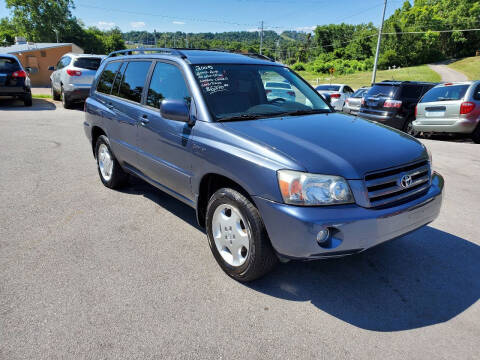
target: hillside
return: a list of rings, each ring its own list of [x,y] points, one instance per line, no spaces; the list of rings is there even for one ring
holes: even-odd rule
[[[476,80],[480,79],[480,55],[475,57],[468,57],[458,61],[452,63],[447,65],[453,69],[463,73],[471,80]]]

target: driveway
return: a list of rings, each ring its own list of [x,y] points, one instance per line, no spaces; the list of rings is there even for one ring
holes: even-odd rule
[[[35,100],[33,109],[0,102],[0,150],[2,162],[0,179],[0,359],[55,359],[59,358],[128,359],[297,359],[478,359],[480,331],[480,235],[478,224],[480,209],[478,145],[466,142],[424,141],[432,149],[434,165],[446,178],[445,201],[440,218],[425,228],[352,257],[323,261],[282,263],[274,272],[259,281],[246,285],[235,282],[221,271],[211,255],[203,230],[196,226],[194,210],[137,179],[120,192],[107,189],[100,182],[90,148],[83,132],[83,113],[79,110],[65,110],[57,103]]]
[[[448,66],[441,64],[429,64],[428,66],[434,71],[438,73],[441,77],[441,81],[446,82],[458,82],[467,81],[468,77],[462,73],[448,67]]]

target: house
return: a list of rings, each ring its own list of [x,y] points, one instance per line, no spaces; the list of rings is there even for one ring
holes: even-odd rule
[[[72,43],[35,43],[27,42],[24,38],[16,37],[16,41],[14,45],[6,47],[0,47],[0,53],[6,53],[16,55],[24,67],[30,67],[31,69],[30,77],[32,82],[32,86],[50,86],[50,78],[51,72],[48,68],[57,64],[60,58],[67,53],[84,53],[83,49]]]

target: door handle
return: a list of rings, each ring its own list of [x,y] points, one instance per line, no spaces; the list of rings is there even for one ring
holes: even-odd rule
[[[143,127],[144,126],[149,123],[150,120],[149,120],[147,115],[145,114],[144,114],[141,116],[140,123]]]

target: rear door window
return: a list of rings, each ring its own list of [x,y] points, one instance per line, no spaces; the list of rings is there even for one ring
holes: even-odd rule
[[[125,62],[123,62],[121,66],[117,72],[113,85],[111,94],[117,96],[118,96],[119,91],[120,87],[126,67],[127,63]]]
[[[99,80],[96,91],[103,93],[108,94],[112,93],[111,92],[113,83],[115,79],[115,76],[121,64],[120,62],[112,62],[108,64],[107,64],[102,73]]]
[[[130,61],[127,65],[120,87],[118,95],[120,97],[132,101],[140,103],[142,94],[146,79],[151,63],[150,61]]]
[[[14,72],[20,70],[20,66],[17,60],[10,58],[4,57],[0,57],[0,73],[9,73]]]
[[[191,97],[181,71],[175,66],[171,64],[158,62],[156,65],[151,79],[146,102],[147,105],[158,109],[160,108],[161,103],[164,99],[185,101],[188,106],[190,105]]]
[[[463,99],[464,96],[470,85],[452,85],[450,86],[442,86],[433,88],[426,93],[420,102],[422,103],[431,102],[443,101],[458,100]]]
[[[78,68],[93,70],[97,70],[99,67],[101,62],[101,58],[96,58],[87,57],[83,58],[77,58],[72,65]]]

